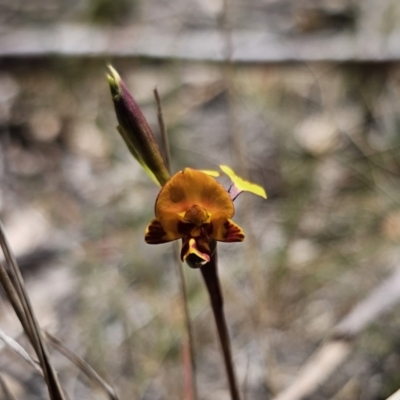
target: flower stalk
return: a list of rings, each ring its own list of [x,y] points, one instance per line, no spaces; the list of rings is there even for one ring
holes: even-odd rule
[[[231,345],[223,307],[223,298],[218,273],[218,262],[217,251],[216,249],[211,258],[210,262],[201,267],[200,269],[209,294],[212,309],[224,360],[229,386],[230,394],[232,400],[240,400],[240,394],[234,368],[231,349]]]

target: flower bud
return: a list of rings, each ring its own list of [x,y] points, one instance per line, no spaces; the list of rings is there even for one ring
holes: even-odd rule
[[[169,180],[170,176],[162,154],[151,129],[140,108],[128,90],[126,85],[117,72],[113,67],[109,66],[110,73],[107,77],[109,84],[119,126],[117,128],[129,149],[132,154],[154,181],[162,186]]]

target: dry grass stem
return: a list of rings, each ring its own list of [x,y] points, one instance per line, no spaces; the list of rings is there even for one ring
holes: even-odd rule
[[[352,344],[343,340],[334,340],[326,343],[315,353],[302,369],[294,384],[277,396],[274,400],[299,400],[304,398],[309,395],[319,387],[336,369],[347,357],[352,350]]]
[[[333,335],[335,337],[353,338],[363,331],[370,323],[374,321],[384,312],[388,310],[400,301],[400,267],[399,265],[389,277],[388,277],[379,285],[375,289],[371,291],[369,295],[355,306],[353,310],[334,328]]]
[[[90,365],[79,356],[71,350],[66,347],[61,341],[49,333],[50,332],[45,331],[46,338],[58,352],[62,354],[76,366],[91,380],[97,384],[101,388],[105,391],[111,400],[120,400],[116,393],[114,389],[102,378],[98,374]]]
[[[163,115],[163,111],[160,96],[157,87],[154,90],[154,95],[156,100],[157,106],[157,117],[161,136],[162,142],[163,154],[166,165],[168,170],[171,175],[171,162],[170,149],[167,131]]]
[[[0,332],[0,340],[9,348],[16,354],[21,358],[26,361],[29,365],[33,366],[36,371],[41,375],[43,375],[43,371],[40,367],[38,360],[37,360],[30,355],[28,353],[23,347],[12,338],[4,333],[1,329]]]
[[[20,301],[16,291],[4,266],[0,261],[0,282],[2,285],[9,301],[13,308],[23,328],[25,333],[28,337],[31,342],[33,341],[33,338],[31,330]]]

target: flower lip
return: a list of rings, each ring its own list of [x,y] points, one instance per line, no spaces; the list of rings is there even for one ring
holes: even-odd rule
[[[181,256],[182,261],[186,261],[188,265],[192,268],[198,268],[210,262],[211,256],[215,251],[215,242],[207,240],[203,238],[198,238],[196,239],[187,237],[183,241]]]

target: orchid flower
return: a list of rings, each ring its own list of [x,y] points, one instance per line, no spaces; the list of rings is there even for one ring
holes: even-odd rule
[[[240,242],[244,240],[245,236],[242,228],[232,221],[235,211],[233,200],[244,190],[255,192],[266,198],[265,191],[257,185],[248,182],[236,176],[231,169],[221,165],[221,169],[225,170],[231,174],[232,183],[228,192],[213,178],[204,172],[188,168],[175,174],[161,189],[155,204],[155,214],[156,218],[151,221],[146,230],[145,241],[149,244],[158,244],[182,239],[181,260],[187,262],[189,266],[197,268],[209,262],[216,247],[216,241],[225,242]],[[241,186],[234,182],[240,179]]]

